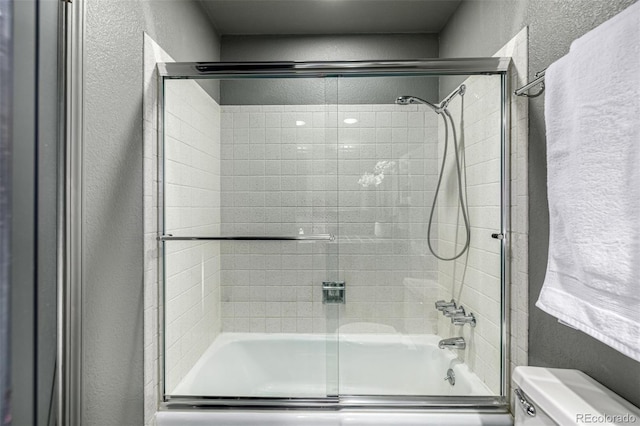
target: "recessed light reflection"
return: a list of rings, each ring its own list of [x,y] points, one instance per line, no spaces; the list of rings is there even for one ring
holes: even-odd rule
[[[354,118],[347,118],[343,120],[345,124],[354,124],[358,122],[358,120]]]
[[[307,123],[306,122],[301,120],[297,120],[296,122],[296,126],[303,126]]]

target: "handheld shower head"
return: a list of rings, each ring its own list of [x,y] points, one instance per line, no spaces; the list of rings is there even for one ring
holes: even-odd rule
[[[462,178],[462,171],[464,167],[461,162],[458,150],[459,149],[454,121],[447,108],[452,99],[457,95],[464,96],[466,89],[466,85],[462,84],[442,101],[438,104],[433,104],[420,98],[413,96],[400,96],[396,98],[395,103],[399,105],[408,105],[413,103],[417,103],[425,105],[431,108],[437,114],[441,116],[444,122],[444,149],[439,174],[432,205],[427,228],[427,243],[430,251],[437,259],[445,261],[452,261],[459,258],[469,249],[471,230],[469,221],[468,208],[463,191],[466,191],[466,182]],[[453,136],[453,142],[455,158],[456,174],[458,185],[459,208],[461,209],[466,233],[466,237],[464,246],[461,250],[450,257],[446,257],[437,253],[432,246],[431,241],[431,234],[434,214],[438,196],[443,180],[447,150],[448,150],[448,140],[449,124],[451,127],[451,132]]]
[[[411,96],[400,96],[396,99],[395,103],[399,105],[407,105],[412,103],[413,99],[413,97]]]
[[[396,99],[395,103],[399,105],[408,105],[413,103],[417,103],[426,105],[433,109],[436,113],[440,114],[441,110],[440,106],[435,105],[423,99],[413,96],[400,96]]]

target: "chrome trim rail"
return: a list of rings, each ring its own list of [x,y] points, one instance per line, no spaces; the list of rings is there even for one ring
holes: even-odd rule
[[[342,410],[347,409],[360,410],[364,409],[369,410],[388,409],[409,410],[424,409],[445,411],[454,410],[458,412],[468,411],[490,413],[509,413],[509,407],[505,398],[497,396],[473,396],[469,397],[431,396],[426,397],[412,396],[400,396],[396,397],[386,396],[331,396],[323,398],[271,398],[249,397],[204,397],[182,396],[167,396],[165,402],[161,404],[161,410],[186,409],[225,409],[232,408],[255,409],[330,410]]]
[[[183,236],[163,235],[156,238],[160,241],[287,241],[291,240],[296,241],[334,241],[336,237],[332,234],[316,234],[312,235],[282,236]]]
[[[64,95],[64,121],[63,162],[60,166],[60,173],[63,178],[60,184],[64,186],[64,199],[59,205],[61,209],[59,215],[64,218],[59,231],[61,236],[58,266],[60,270],[58,278],[58,331],[57,416],[57,424],[61,426],[77,425],[82,423],[82,279],[83,274],[82,255],[83,246],[82,231],[83,204],[82,199],[83,176],[82,169],[83,143],[84,44],[85,24],[85,10],[83,1],[60,3],[61,23],[61,55],[64,72],[61,78],[61,90]]]
[[[510,167],[511,161],[511,118],[510,114],[511,108],[511,99],[508,95],[510,91],[509,73],[501,75],[501,115],[502,119],[501,128],[501,226],[500,233],[503,237],[499,239],[501,246],[501,361],[501,382],[500,395],[509,395],[510,383],[510,343],[511,296],[510,287],[512,282],[511,275],[510,261],[511,197],[511,171]]]
[[[165,63],[158,64],[160,73],[163,77],[176,78],[191,78],[214,77],[241,78],[265,76],[299,77],[358,76],[389,75],[453,75],[494,74],[506,72],[509,66],[510,58],[494,58],[421,59],[400,61],[343,61],[331,62],[327,61],[313,62],[187,62]]]

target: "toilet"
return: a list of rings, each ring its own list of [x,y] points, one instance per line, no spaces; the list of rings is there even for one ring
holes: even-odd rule
[[[515,391],[515,426],[534,426],[609,425],[627,425],[640,424],[640,409],[628,402],[584,373],[577,370],[521,366],[515,368],[513,379],[516,385]]]

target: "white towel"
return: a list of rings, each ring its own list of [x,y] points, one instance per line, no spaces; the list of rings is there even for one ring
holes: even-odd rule
[[[574,42],[568,55],[551,65],[546,72],[545,118],[547,133],[548,194],[550,215],[550,236],[549,257],[545,282],[536,305],[560,320],[588,334],[640,362],[640,1]]]

